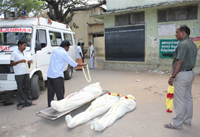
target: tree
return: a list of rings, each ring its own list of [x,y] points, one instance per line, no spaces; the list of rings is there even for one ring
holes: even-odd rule
[[[1,10],[0,8],[0,12],[1,14],[8,11],[12,11],[12,10],[16,12],[18,17],[20,17],[22,15],[22,11],[25,11],[27,15],[30,13],[36,14],[37,12],[41,10],[41,8],[44,8],[45,1],[31,0],[3,0],[0,4]]]
[[[75,13],[75,11],[88,10],[98,7],[104,4],[106,4],[106,0],[99,0],[99,2],[100,3],[91,5],[87,4],[87,0],[85,2],[82,0],[45,0],[46,2],[46,8],[49,9],[49,12],[47,13],[50,19],[63,23],[69,24],[69,22],[71,22],[73,17]]]
[[[47,14],[48,15],[50,19],[63,23],[69,24],[72,20],[73,17],[75,13],[75,11],[88,10],[98,7],[104,4],[106,4],[106,0],[97,0],[99,1],[98,4],[89,5],[88,2],[88,0],[42,0],[44,1],[36,0],[3,0],[3,1],[0,5],[2,7],[0,10],[1,14],[3,12],[10,11],[11,9],[15,9],[16,12],[19,17],[21,15],[21,11],[25,10],[27,14],[32,12],[33,13],[37,13],[43,9],[48,11]],[[76,25],[74,22],[73,25],[76,29]]]

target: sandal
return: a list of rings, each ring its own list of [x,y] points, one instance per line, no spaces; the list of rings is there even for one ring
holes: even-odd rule
[[[19,110],[22,110],[24,108],[20,106],[16,108]]]
[[[164,124],[165,129],[166,128],[173,129],[178,129],[174,124],[173,126],[170,122],[169,124]]]

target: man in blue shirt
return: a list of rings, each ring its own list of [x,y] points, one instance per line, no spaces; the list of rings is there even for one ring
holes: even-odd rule
[[[64,76],[63,72],[66,62],[72,66],[73,67],[79,66],[83,66],[87,65],[83,63],[79,64],[72,60],[72,59],[67,52],[69,49],[70,45],[69,41],[65,40],[64,42],[63,40],[59,48],[53,50],[51,57],[51,58],[48,71],[47,73],[48,85],[48,107],[51,107],[50,103],[54,98],[54,94],[56,94],[57,98],[57,100],[60,100],[64,98]]]

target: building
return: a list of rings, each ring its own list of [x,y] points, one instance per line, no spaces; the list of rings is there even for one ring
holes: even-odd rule
[[[88,57],[89,57],[89,47],[88,43],[90,42],[94,43],[95,50],[95,54],[101,56],[101,51],[105,51],[101,49],[104,47],[105,47],[104,42],[104,23],[102,19],[95,18],[90,16],[94,14],[100,14],[106,11],[105,10],[105,9],[101,7],[97,7],[89,10],[83,11],[76,11],[72,21],[71,22],[70,26],[75,33],[76,39],[81,43],[85,42],[84,43],[84,52],[86,52],[85,56]],[[74,28],[72,23],[74,22],[79,27],[78,29]],[[98,51],[100,52],[97,52]]]
[[[176,28],[180,25],[187,24],[191,30],[191,34],[190,37],[196,42],[198,47],[200,46],[200,0],[139,0],[141,1],[135,0],[122,0],[107,0],[107,11],[103,13],[91,15],[93,17],[105,20],[104,21],[105,47],[105,61],[101,64],[104,64],[103,68],[107,69],[118,70],[153,70],[172,71],[172,58],[173,52],[176,48],[178,44],[175,35]],[[200,51],[198,51],[197,63],[194,72],[196,73],[200,73]]]

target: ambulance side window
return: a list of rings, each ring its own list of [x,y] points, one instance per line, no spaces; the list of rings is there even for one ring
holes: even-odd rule
[[[37,28],[36,37],[36,42],[41,44],[41,48],[43,48],[47,46],[46,34],[46,30],[38,29]]]
[[[49,35],[51,44],[51,46],[59,46],[60,45],[62,41],[61,34],[62,33],[58,32],[49,31]]]
[[[68,33],[64,33],[64,40],[68,40],[70,42],[70,46],[73,46],[72,35]]]

